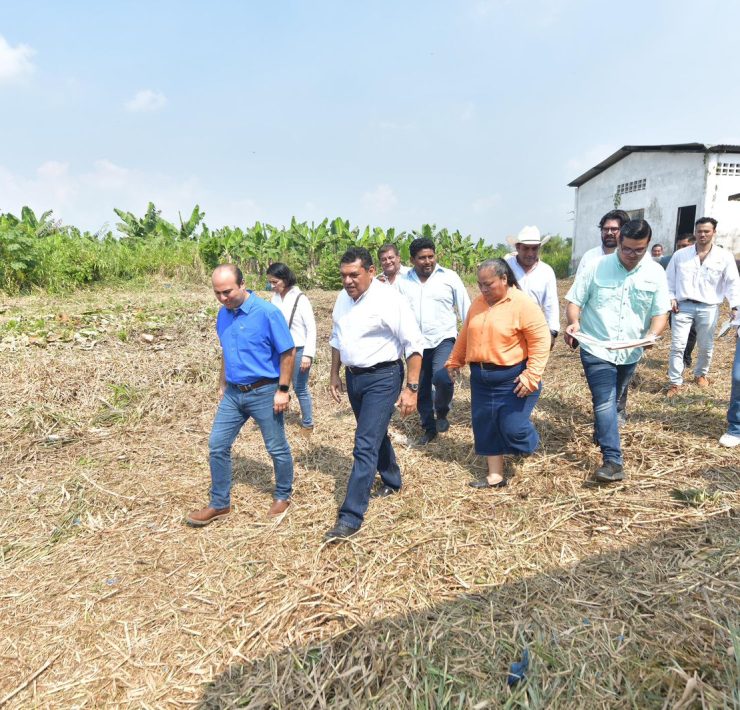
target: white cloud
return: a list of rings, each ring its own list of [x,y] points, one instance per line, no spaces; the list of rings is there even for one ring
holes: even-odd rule
[[[474,119],[476,115],[476,104],[472,102],[468,102],[463,105],[460,115],[460,120],[464,122],[468,122]]]
[[[113,211],[114,206],[138,214],[143,214],[149,201],[153,202],[165,218],[176,223],[178,211],[188,213],[196,203],[202,205],[213,202],[194,178],[182,178],[160,173],[150,173],[120,166],[107,159],[99,159],[88,169],[76,170],[67,163],[51,160],[45,162],[29,175],[12,172],[0,165],[0,211],[19,214],[22,206],[28,205],[37,213],[52,209],[56,218],[85,230],[96,231],[105,223],[115,223],[117,218]]]
[[[477,214],[482,214],[488,212],[495,207],[500,204],[501,200],[500,194],[492,194],[494,195],[485,196],[478,198],[471,205],[473,211]]]
[[[145,89],[137,92],[134,97],[125,103],[126,110],[130,112],[153,112],[161,110],[167,103],[167,98],[161,93],[149,89]]]
[[[35,53],[34,49],[24,44],[20,44],[14,47],[9,44],[1,34],[0,37],[0,83],[8,83],[21,80],[27,77],[34,72],[35,67],[31,59]]]
[[[398,202],[398,201],[391,187],[386,184],[380,184],[375,189],[365,192],[362,196],[362,203],[364,207],[378,214],[387,214]]]

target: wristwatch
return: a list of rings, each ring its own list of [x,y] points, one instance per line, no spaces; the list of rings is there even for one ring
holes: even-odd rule
[[[407,382],[406,387],[412,391],[412,392],[417,393],[419,389],[419,384],[417,383],[413,383]]]
[[[283,393],[288,393],[290,388],[290,386],[286,384],[279,384],[278,386],[278,390]]]

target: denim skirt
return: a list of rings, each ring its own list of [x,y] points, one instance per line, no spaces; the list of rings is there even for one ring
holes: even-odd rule
[[[493,369],[483,369],[479,364],[471,363],[470,368],[472,424],[476,454],[486,456],[512,454],[531,454],[539,445],[539,436],[529,418],[542,390],[542,382],[536,391],[526,397],[518,397],[514,394],[515,378],[526,369],[526,361],[512,366],[497,366]]]

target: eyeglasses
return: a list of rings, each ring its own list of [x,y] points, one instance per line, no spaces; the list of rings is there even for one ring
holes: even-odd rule
[[[617,233],[621,230],[620,229],[619,227],[602,227],[600,228],[602,233]]]
[[[647,250],[647,247],[638,248],[636,249],[631,248],[620,245],[620,251],[626,256],[641,256],[645,254]]]

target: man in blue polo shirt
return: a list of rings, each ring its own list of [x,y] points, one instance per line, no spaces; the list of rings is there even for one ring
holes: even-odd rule
[[[599,343],[613,341],[638,341],[644,338],[657,338],[666,326],[670,305],[667,280],[663,269],[647,253],[652,233],[650,226],[645,220],[630,220],[621,227],[616,252],[592,262],[581,271],[565,297],[567,302],[566,313],[568,324],[565,333],[565,342],[575,348],[580,334],[595,339],[596,343],[584,339],[581,345],[581,360],[592,397],[595,437],[603,455],[603,465],[596,470],[593,479],[606,484],[624,479],[623,458],[617,418],[617,403],[626,389],[643,354],[643,347],[608,349]]]
[[[279,309],[243,288],[243,277],[239,268],[231,264],[216,267],[212,276],[213,290],[222,307],[218,313],[216,327],[222,349],[222,359],[219,386],[220,402],[209,439],[211,483],[209,506],[189,513],[186,521],[193,526],[204,526],[230,513],[231,465],[231,447],[243,425],[252,416],[260,429],[266,448],[272,459],[276,483],[273,502],[268,512],[271,517],[284,513],[288,508],[293,478],[293,460],[285,434],[283,416],[289,405],[289,384],[292,376],[295,347],[284,317]]]

